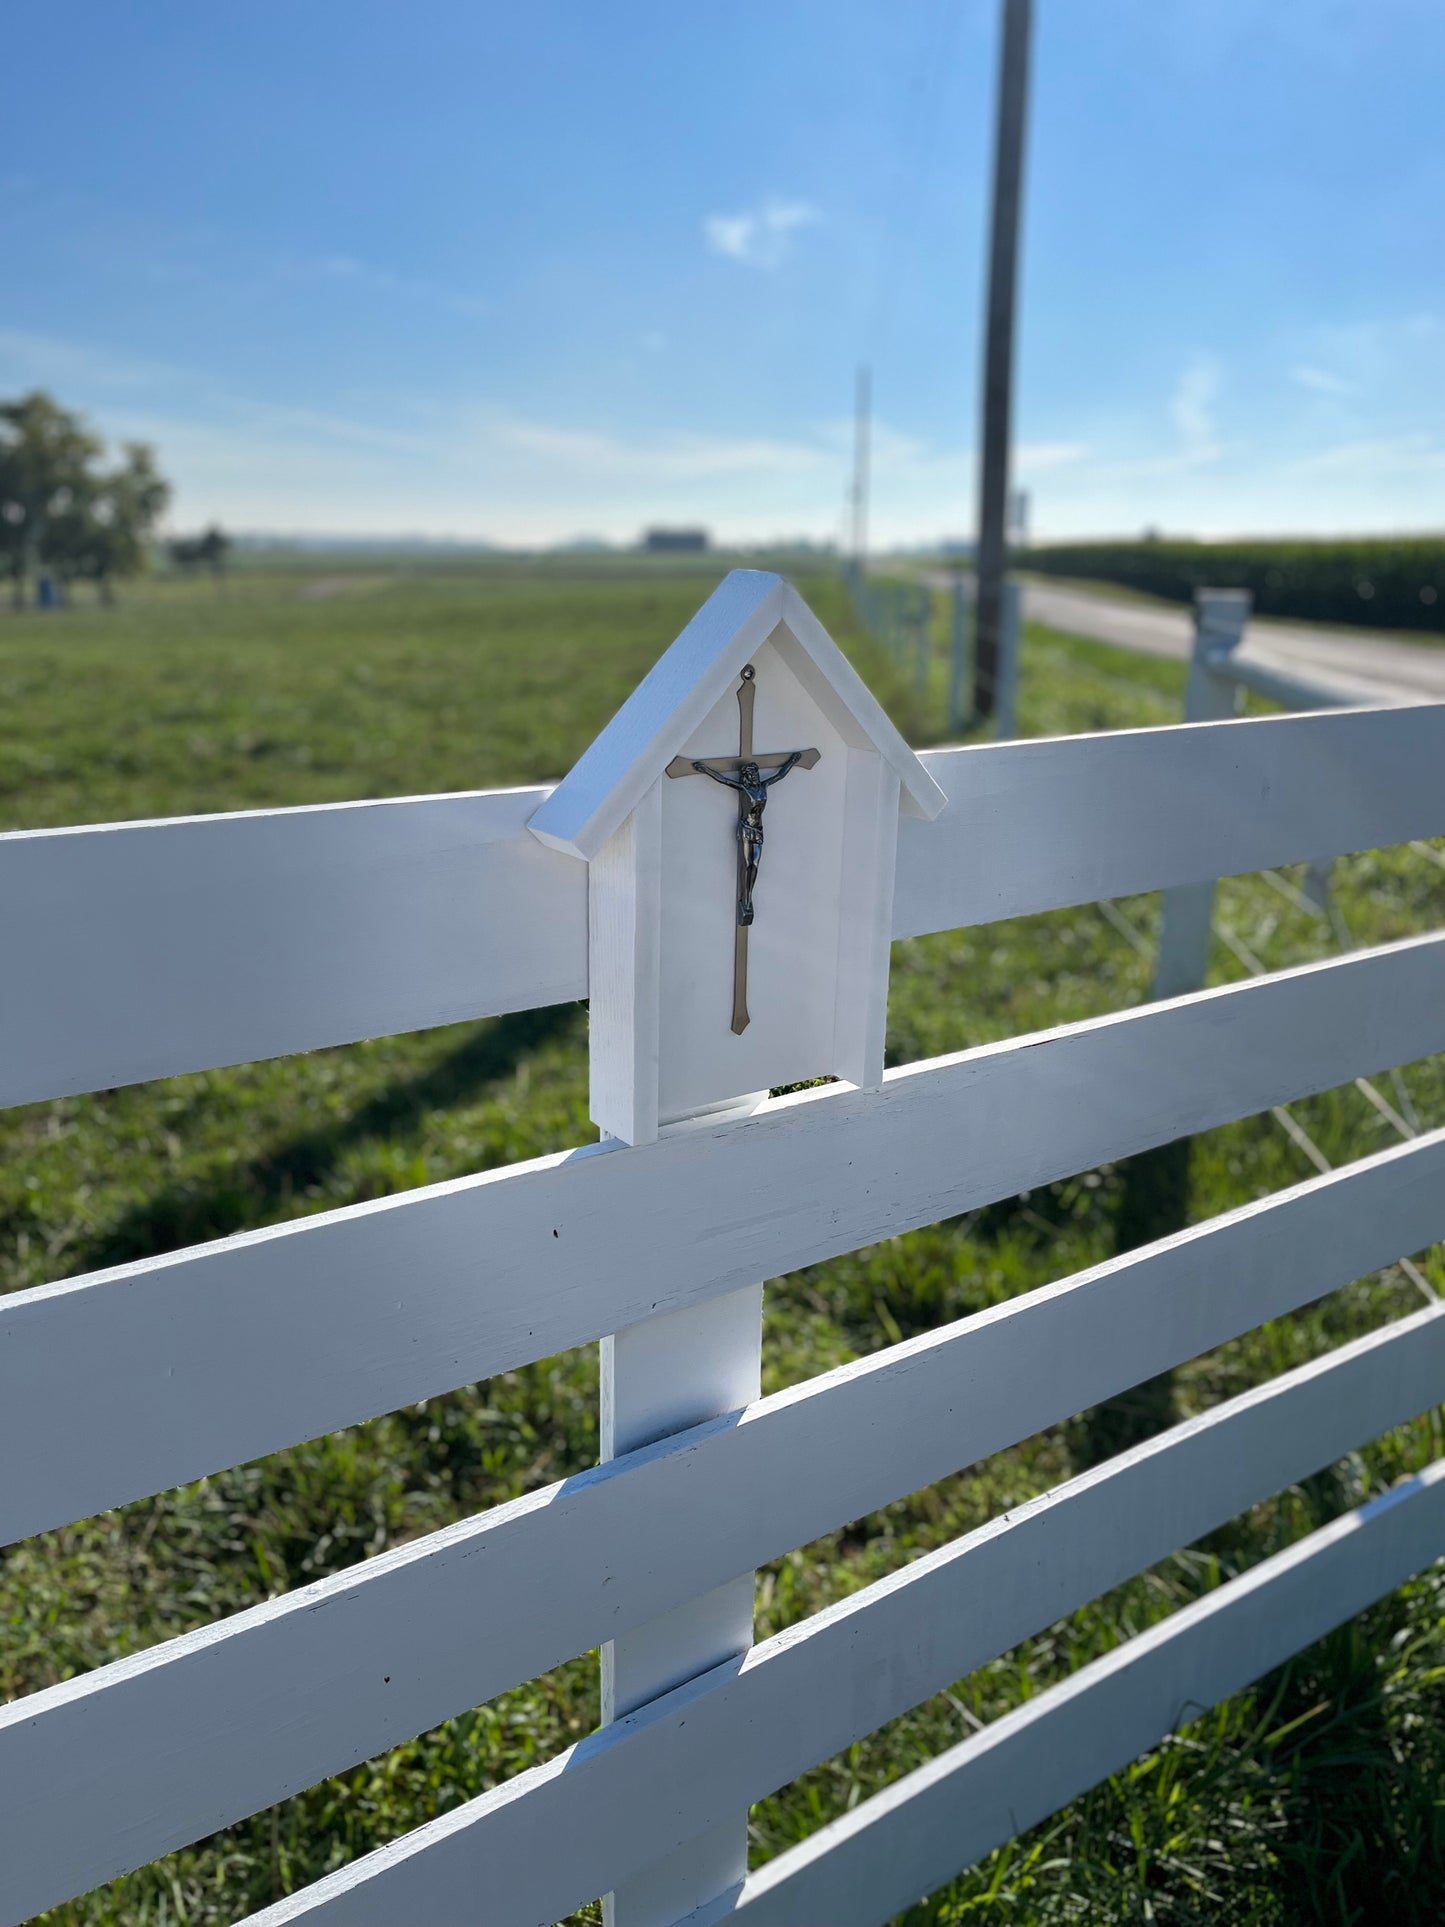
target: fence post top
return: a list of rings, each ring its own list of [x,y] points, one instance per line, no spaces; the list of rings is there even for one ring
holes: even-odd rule
[[[1239,588],[1196,588],[1194,597],[1195,609],[1196,652],[1211,655],[1231,652],[1242,642],[1253,605],[1252,591]]]

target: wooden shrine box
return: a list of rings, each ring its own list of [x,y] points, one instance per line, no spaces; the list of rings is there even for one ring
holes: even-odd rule
[[[666,1126],[785,1084],[829,1074],[870,1089],[882,1076],[898,812],[935,817],[945,797],[794,588],[776,574],[739,569],[726,578],[530,822],[542,841],[590,865],[591,1116],[602,1131],[630,1143],[647,1142]],[[752,709],[752,753],[769,784],[750,926],[739,943],[739,823],[748,801],[694,764],[734,777],[745,758],[747,707]],[[742,953],[747,1006],[740,1029],[734,991]]]

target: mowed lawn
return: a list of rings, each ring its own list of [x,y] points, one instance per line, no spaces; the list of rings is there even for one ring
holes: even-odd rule
[[[505,785],[561,775],[695,608],[719,567],[577,563],[401,570],[381,561],[238,575],[228,585],[151,583],[112,609],[0,617],[0,827],[14,828]],[[1429,1574],[914,1911],[910,1922],[1427,1923],[1445,1914],[1445,1648],[1440,1577]],[[42,1105],[0,1115],[0,1288],[13,1289],[586,1142],[586,1009],[575,1005]],[[571,1353],[0,1553],[0,1698],[27,1692],[266,1598],[592,1463],[597,1449],[595,1351]],[[1270,1115],[1067,1181],[770,1283],[764,1388],[771,1391],[1313,1174],[1310,1152]],[[595,1655],[49,1916],[74,1923],[228,1922],[562,1748],[596,1723]],[[760,1576],[758,1627],[769,1634],[1030,1497],[1115,1449],[1419,1307],[1421,1284],[1393,1267],[1141,1390],[790,1555]],[[1445,1450],[1435,1413],[1269,1503],[1010,1654],[753,1810],[754,1859],[763,1859],[1010,1706]],[[1127,1006],[1146,996],[1157,902],[1141,899],[912,941],[895,947],[889,1052],[901,1062]],[[1440,845],[1346,858],[1335,870],[1338,929],[1298,896],[1299,873],[1223,886],[1214,980],[1287,965],[1445,924],[1445,860]],[[1030,631],[1020,713],[1028,734],[1167,723],[1178,718],[1183,669]],[[924,696],[855,626],[841,584],[820,574],[799,584],[914,742],[938,740],[945,678],[941,653]],[[1292,1107],[1291,1118],[1337,1164],[1397,1141],[1381,1111],[1353,1086]],[[1445,1124],[1445,1067],[1436,1059],[1379,1082],[1387,1101],[1425,1129]],[[1445,1263],[1422,1254],[1421,1277],[1445,1288]]]

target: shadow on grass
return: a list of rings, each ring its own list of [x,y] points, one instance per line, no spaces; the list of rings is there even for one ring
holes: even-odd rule
[[[270,1223],[284,1202],[325,1182],[349,1146],[407,1131],[425,1116],[474,1099],[487,1086],[510,1078],[530,1051],[582,1024],[581,1006],[566,1004],[496,1018],[479,1026],[436,1064],[379,1092],[349,1116],[301,1134],[245,1164],[229,1168],[209,1184],[194,1181],[169,1188],[134,1207],[88,1243],[71,1249],[71,1274],[139,1259]]]
[[[1283,1890],[1293,1918],[1346,1923],[1390,1923],[1390,1927],[1431,1927],[1441,1919],[1441,1878],[1445,1865],[1445,1809],[1438,1795],[1445,1750],[1442,1746],[1439,1676],[1418,1663],[1417,1682],[1402,1693],[1399,1646],[1415,1645],[1423,1661],[1440,1645],[1421,1582],[1415,1582],[1406,1606],[1398,1595],[1348,1623],[1291,1662],[1279,1676],[1277,1725],[1266,1754],[1285,1822],[1277,1849]]]

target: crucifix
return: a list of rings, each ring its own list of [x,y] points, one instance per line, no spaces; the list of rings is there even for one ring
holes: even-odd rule
[[[747,1005],[748,934],[756,913],[753,898],[762,856],[764,837],[762,820],[770,789],[787,777],[794,768],[812,769],[821,757],[817,748],[760,754],[753,750],[753,716],[757,673],[751,663],[741,670],[737,696],[739,711],[739,746],[737,756],[703,760],[677,756],[667,765],[666,774],[672,778],[703,774],[737,792],[737,891],[735,924],[732,1032],[740,1036],[750,1023]]]

